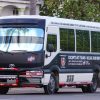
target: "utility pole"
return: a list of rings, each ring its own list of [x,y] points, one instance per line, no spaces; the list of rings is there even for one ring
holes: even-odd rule
[[[30,15],[36,15],[36,6],[37,0],[30,0]]]

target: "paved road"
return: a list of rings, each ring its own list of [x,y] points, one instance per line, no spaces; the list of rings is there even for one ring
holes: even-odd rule
[[[82,93],[81,89],[68,88],[60,89],[60,90],[57,94],[51,95],[45,95],[43,89],[25,88],[22,89],[22,88],[18,89],[13,89],[9,90],[8,94],[6,95],[0,95],[0,100],[100,100],[100,89],[97,90],[97,92],[92,94],[93,93]]]

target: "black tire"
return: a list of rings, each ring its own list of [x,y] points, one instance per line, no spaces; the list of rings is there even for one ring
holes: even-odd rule
[[[57,91],[56,88],[56,78],[54,74],[51,74],[50,79],[48,85],[46,85],[44,86],[44,90],[45,94],[53,94]]]
[[[7,94],[9,90],[9,87],[0,87],[0,94]]]
[[[57,87],[55,90],[55,92],[56,94],[59,90]]]
[[[56,76],[56,85],[55,92],[56,94],[59,90],[59,76]]]
[[[92,93],[96,92],[98,84],[98,74],[94,73],[92,81],[93,83],[86,86],[82,86],[82,89],[83,93]]]

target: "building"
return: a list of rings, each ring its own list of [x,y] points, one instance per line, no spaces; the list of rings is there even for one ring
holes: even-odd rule
[[[30,1],[28,0],[0,0],[0,16],[4,16],[13,15],[26,15],[30,14]],[[39,14],[39,9],[42,4],[43,6],[43,0],[37,0],[36,13],[37,14]]]

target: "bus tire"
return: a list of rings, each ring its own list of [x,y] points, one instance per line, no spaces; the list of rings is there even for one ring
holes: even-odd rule
[[[56,94],[59,90],[59,77],[60,76],[56,75],[56,85],[55,92]]]
[[[0,87],[0,94],[7,94],[9,90],[9,87]]]
[[[48,85],[44,85],[44,90],[45,94],[54,94],[56,91],[56,78],[54,74],[52,73],[50,77],[50,79]]]
[[[56,94],[59,90],[57,87],[55,90],[55,92]]]
[[[90,84],[86,86],[82,86],[82,89],[83,93],[92,93],[96,92],[98,84],[98,74],[94,73],[92,81],[92,84]]]

